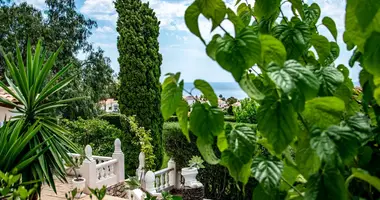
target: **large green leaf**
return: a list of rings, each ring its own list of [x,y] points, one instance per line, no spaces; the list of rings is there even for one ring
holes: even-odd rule
[[[321,96],[330,96],[334,94],[337,89],[344,81],[344,77],[342,73],[334,67],[333,66],[329,66],[327,67],[323,67],[320,69],[315,71],[315,73],[320,81],[321,84],[319,94]]]
[[[315,25],[317,23],[321,13],[321,10],[318,4],[314,3],[309,6],[308,6],[305,4],[304,4],[305,20],[308,24],[313,25]]]
[[[377,14],[380,10],[380,2],[376,0],[370,0],[362,1],[364,0],[359,0],[360,3],[358,4],[355,10],[356,16],[358,20],[358,23],[362,31],[365,31],[372,22],[374,21]]]
[[[227,11],[225,3],[221,0],[196,0],[195,2],[197,5],[202,14],[208,19],[211,19],[212,21],[212,30],[213,30],[220,25],[221,22],[223,21]]]
[[[345,110],[345,106],[344,102],[340,99],[336,97],[320,97],[307,101],[305,105],[305,109],[302,113],[302,115],[310,127],[315,126],[322,128],[326,128],[331,125],[338,124],[341,120],[343,114]]]
[[[198,79],[194,81],[194,86],[203,93],[204,97],[208,100],[213,107],[217,107],[218,105],[218,98],[215,93],[213,89],[209,83],[203,80]]]
[[[380,180],[378,177],[370,175],[368,172],[362,169],[358,168],[352,168],[352,175],[348,178],[347,179],[345,184],[348,189],[349,184],[353,178],[357,178],[369,183],[370,184],[374,187],[379,191],[380,191]]]
[[[170,76],[164,81],[163,88],[161,95],[161,111],[164,118],[164,120],[166,120],[170,118],[176,110],[179,103],[182,98],[182,93],[183,85],[184,85],[183,81],[180,82],[180,86],[178,86],[174,77]]]
[[[304,95],[306,100],[310,99],[316,96],[319,88],[319,81],[312,71],[304,67],[296,61],[292,60],[289,60],[285,62],[283,67],[273,63],[267,67],[269,76],[276,84],[279,87],[287,94],[296,89],[297,89]]]
[[[261,58],[263,65],[264,66],[265,66],[272,62],[275,62],[281,65],[285,62],[287,56],[286,54],[286,50],[283,44],[278,40],[272,36],[270,35],[260,35],[261,49]]]
[[[255,153],[256,145],[256,136],[254,130],[250,127],[243,125],[238,125],[233,128],[230,133],[227,134],[228,149],[223,151],[222,154],[221,164],[225,166],[229,169],[230,174],[235,180],[246,184],[250,175],[250,168],[252,160],[253,154]]]
[[[244,24],[245,26],[249,25],[250,22],[252,17],[251,13],[251,9],[248,4],[243,3],[241,4],[240,4],[237,10],[237,14]]]
[[[348,200],[348,192],[345,187],[344,183],[344,179],[342,175],[335,169],[326,169],[328,170],[321,171],[317,173],[310,177],[306,186],[307,190],[306,189],[305,199],[312,200],[325,200],[329,199],[340,200]]]
[[[326,26],[326,27],[330,32],[333,36],[336,41],[337,39],[337,34],[338,34],[335,22],[332,18],[328,17],[324,17],[322,21],[322,24]]]
[[[245,163],[242,162],[239,157],[238,157],[230,151],[232,150],[227,150],[222,153],[222,157],[220,163],[222,165],[228,168],[230,174],[235,180],[243,183],[244,185],[248,182],[250,175],[250,168],[252,163],[252,159]]]
[[[278,160],[275,158],[273,158],[255,157],[253,161],[251,170],[252,172],[252,176],[257,180],[261,183],[260,184],[265,190],[270,191],[271,188],[275,188],[279,186],[284,166],[282,162],[283,161]]]
[[[310,29],[308,25],[300,21],[293,24],[293,22],[288,24],[284,24],[278,25],[273,28],[273,35],[283,43],[286,49],[287,53],[288,59],[295,59],[297,60],[304,52],[308,47],[309,42],[311,37]]]
[[[236,125],[227,136],[228,144],[229,147],[232,153],[235,155],[245,164],[251,159],[255,151],[256,147],[256,135],[254,130],[250,127],[243,125]]]
[[[201,12],[196,3],[195,1],[193,4],[192,4],[186,9],[185,14],[185,22],[187,26],[190,31],[191,32],[199,38],[200,38],[203,43],[205,44],[205,42],[201,35],[199,28],[198,21],[199,15],[200,17]]]
[[[330,42],[330,52],[324,63],[321,64],[325,66],[331,65],[339,56],[340,54],[340,49],[339,45],[335,42]]]
[[[176,109],[176,114],[178,118],[178,122],[184,135],[185,135],[188,140],[189,141],[190,141],[188,127],[188,117],[189,107],[187,102],[183,99],[181,99],[178,104],[177,108]]]
[[[310,143],[309,138],[299,138],[297,149],[295,156],[295,161],[297,165],[297,167],[301,174],[307,179],[313,174],[317,172],[319,169],[321,164],[320,159],[313,149],[310,147]]]
[[[259,107],[257,116],[258,120],[258,128],[261,133],[268,139],[268,141],[273,147],[276,153],[281,153],[293,140],[298,130],[297,114],[290,103],[285,101],[280,101],[273,98],[269,97],[263,100],[263,104]]]
[[[246,27],[246,23],[245,25],[243,21],[239,16],[236,15],[234,11],[233,11],[229,8],[227,9],[227,13],[228,19],[229,19],[232,24],[233,22],[235,33],[236,36],[242,29]]]
[[[318,54],[319,60],[320,63],[324,63],[327,57],[329,56],[330,52],[330,43],[327,38],[321,35],[317,35],[315,34],[313,35],[312,36],[310,42],[314,47]]]
[[[256,0],[254,6],[254,14],[258,19],[267,18],[268,18],[279,9],[281,0]]]
[[[264,190],[264,189],[261,185],[257,185],[254,189],[252,196],[252,200],[257,200],[255,199],[262,200],[278,200],[280,199],[280,195],[277,189],[277,188],[272,189],[274,190],[268,191]]]
[[[195,103],[193,106],[192,111],[190,117],[190,129],[196,136],[204,138],[212,138],[213,136],[217,136],[224,132],[224,115],[222,111],[220,109],[216,108],[212,108],[207,104]]]
[[[298,13],[301,17],[303,20],[305,17],[305,13],[304,13],[302,0],[289,0],[289,2],[291,2],[293,7],[298,11]]]
[[[357,133],[349,126],[338,126],[334,125],[323,131],[317,128],[312,131],[311,146],[316,152],[321,159],[321,160],[333,165],[334,166],[338,164],[342,161],[346,163],[351,161],[356,155],[358,150],[362,142],[362,132]]]
[[[240,81],[241,78],[246,69],[250,68],[255,64],[260,61],[261,55],[261,47],[260,42],[257,36],[254,31],[248,28],[244,28],[234,39],[230,35],[226,35],[222,38],[220,40],[216,54],[216,59],[220,66],[226,70],[231,72],[236,81]]]
[[[221,37],[219,34],[215,34],[212,39],[206,47],[206,52],[209,57],[214,60],[216,60],[216,53],[218,48],[219,42],[218,40],[222,38]]]
[[[207,137],[203,136],[198,136],[196,143],[197,146],[200,153],[206,162],[213,165],[218,164],[221,160],[216,156],[214,151],[213,148],[213,138],[210,138],[210,136]]]
[[[291,189],[290,185],[288,184],[293,185],[297,179],[297,178],[300,173],[295,167],[288,165],[284,165],[283,171],[282,174],[282,180],[279,188],[283,191],[287,191]]]
[[[345,26],[346,30],[344,34],[344,39],[345,43],[350,44],[357,45],[360,52],[364,52],[364,46],[366,42],[367,38],[369,38],[373,31],[380,32],[380,24],[378,23],[380,20],[380,11],[373,15],[378,6],[378,1],[374,0],[369,1],[363,0],[347,0],[346,13],[345,22]],[[367,3],[372,4],[368,8]],[[363,27],[367,27],[364,30]]]
[[[239,84],[242,90],[251,98],[255,100],[260,101],[264,99],[265,95],[262,93],[260,91],[256,86],[252,79],[254,75],[245,73],[247,74],[245,74],[243,75],[241,81],[240,79]]]
[[[364,63],[364,67],[366,70],[374,75],[379,76],[380,74],[380,67],[379,69],[380,61],[380,46],[376,44],[380,41],[380,31],[378,32],[373,32],[370,36],[365,43],[364,50],[364,58],[363,56]]]

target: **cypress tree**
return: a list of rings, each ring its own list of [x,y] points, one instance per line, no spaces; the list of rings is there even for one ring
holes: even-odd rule
[[[163,123],[163,118],[160,110],[161,86],[159,80],[161,73],[160,66],[162,62],[162,57],[159,51],[159,45],[158,40],[160,23],[156,17],[154,11],[150,8],[148,3],[142,3],[141,0],[116,0],[115,4],[119,17],[117,23],[117,30],[119,34],[117,41],[117,45],[119,53],[118,61],[120,66],[120,71],[119,76],[120,80],[119,103],[121,113],[130,116],[135,115],[139,125],[150,131],[153,139],[152,144],[154,147],[156,167],[160,167],[162,160],[161,135]],[[127,166],[135,171],[137,163],[133,163],[137,159],[138,154],[133,156],[133,161],[130,161],[133,166]]]

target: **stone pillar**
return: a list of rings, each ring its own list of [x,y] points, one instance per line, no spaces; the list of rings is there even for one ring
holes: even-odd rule
[[[115,146],[114,152],[112,156],[113,159],[117,159],[117,161],[118,161],[114,170],[115,173],[117,177],[117,181],[120,182],[124,182],[125,180],[125,172],[124,163],[125,165],[124,159],[124,155],[121,149],[121,141],[117,138],[114,143],[114,148]]]
[[[154,183],[155,185],[155,176],[154,172],[150,171],[148,171],[145,175],[145,190],[150,193],[153,194],[155,194],[156,193],[156,189]]]
[[[171,186],[173,185],[175,189],[178,189],[180,186],[176,184],[178,183],[177,178],[177,172],[176,165],[175,161],[171,158],[168,162],[168,165],[167,165],[169,169],[173,169],[173,170],[169,172],[169,185]]]
[[[86,186],[84,190],[85,193],[88,194],[90,193],[88,187],[92,188],[96,188],[97,177],[96,166],[96,160],[93,159],[92,154],[92,149],[90,145],[87,145],[85,148],[85,160],[83,161],[82,168],[82,175],[84,179],[85,177],[86,182]]]

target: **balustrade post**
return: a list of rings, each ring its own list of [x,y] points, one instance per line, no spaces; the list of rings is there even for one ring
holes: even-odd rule
[[[124,154],[121,149],[121,143],[120,139],[117,138],[114,143],[115,148],[112,157],[113,159],[117,159],[118,162],[117,163],[115,166],[114,170],[113,168],[115,174],[117,178],[117,182],[124,182],[125,180],[124,156]]]
[[[176,165],[175,161],[171,158],[168,162],[168,168],[170,169],[172,168],[173,170],[169,172],[169,184],[170,186],[174,186],[175,189],[179,189],[180,187],[181,186],[176,183],[178,183],[177,178],[177,172]]]
[[[137,169],[136,170],[136,175],[138,179],[138,180],[142,181],[140,180],[144,180],[144,177],[143,177],[145,173],[145,154],[142,152],[140,152],[139,157],[139,165]]]
[[[85,159],[83,162],[82,166],[81,171],[83,178],[85,178],[86,182],[86,186],[84,192],[87,194],[91,193],[90,192],[88,188],[88,187],[92,188],[96,188],[97,175],[96,168],[96,161],[93,159],[92,154],[92,149],[90,145],[87,145],[85,148]]]
[[[150,193],[153,194],[157,193],[156,192],[155,183],[156,179],[155,181],[155,175],[152,171],[148,171],[145,175],[145,190]]]

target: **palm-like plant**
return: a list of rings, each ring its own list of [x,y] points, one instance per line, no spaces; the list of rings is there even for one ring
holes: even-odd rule
[[[53,178],[54,174],[61,180],[66,181],[63,160],[67,163],[73,162],[67,153],[70,152],[78,152],[77,146],[65,137],[66,130],[57,125],[57,119],[51,116],[52,110],[58,107],[66,106],[67,103],[78,99],[72,99],[52,100],[51,96],[71,82],[75,76],[64,78],[63,75],[70,69],[71,65],[67,65],[61,70],[55,74],[51,72],[61,48],[51,55],[49,58],[45,59],[46,54],[43,53],[40,40],[35,48],[34,56],[32,53],[32,47],[28,41],[26,55],[26,63],[24,63],[20,50],[16,43],[17,65],[1,50],[7,66],[8,72],[5,76],[8,86],[4,83],[0,81],[0,86],[19,102],[17,104],[6,99],[0,98],[1,103],[14,107],[18,115],[11,119],[23,121],[22,131],[26,133],[29,128],[37,125],[39,128],[27,145],[23,150],[24,155],[28,155],[28,152],[35,149],[40,155],[27,167],[20,171],[23,176],[22,181],[39,180],[43,180],[52,187],[54,191],[56,190]],[[30,155],[32,160],[34,155]]]

